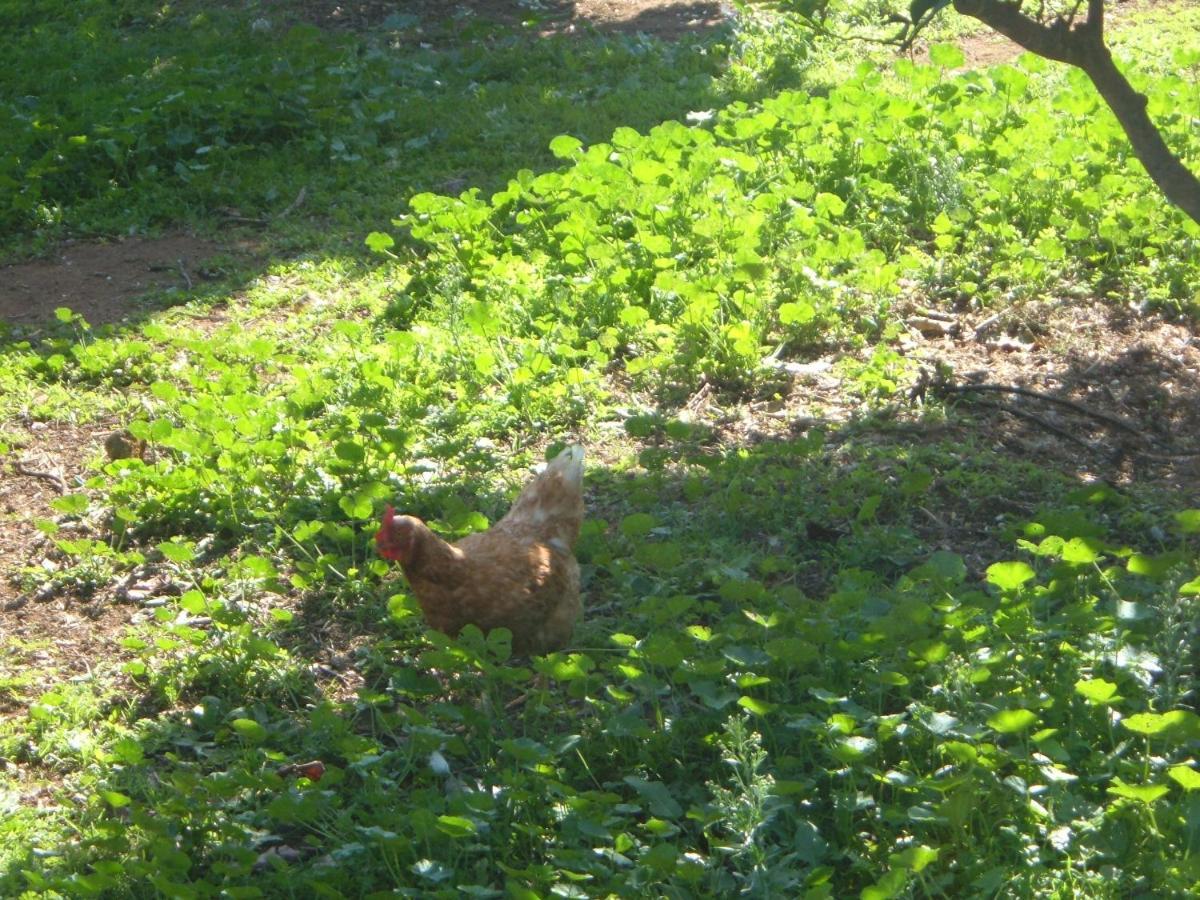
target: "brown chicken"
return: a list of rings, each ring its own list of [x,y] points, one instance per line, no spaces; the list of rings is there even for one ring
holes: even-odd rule
[[[583,520],[583,448],[575,445],[564,450],[537,476],[527,484],[507,514],[489,530],[469,535],[451,545],[437,536],[418,517],[397,515],[389,505],[375,538],[380,556],[400,563],[428,624],[449,635],[456,635],[465,625],[474,624],[484,631],[505,626],[512,632],[512,649],[516,654],[545,653],[565,646],[582,611],[579,566],[572,552]]]

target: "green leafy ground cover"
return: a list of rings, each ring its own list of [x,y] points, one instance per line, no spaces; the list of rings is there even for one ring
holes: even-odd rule
[[[67,312],[37,335],[8,331],[0,377],[4,449],[18,454],[30,439],[22,421],[120,421],[150,448],[144,458],[102,459],[37,524],[53,564],[20,570],[20,587],[68,602],[134,600],[129,583],[154,582],[157,599],[78,677],[42,660],[47,643],[7,640],[0,656],[0,894],[39,896],[1071,896],[1186,895],[1200,884],[1200,721],[1194,711],[1198,499],[1134,483],[1114,488],[1068,467],[1013,457],[935,398],[911,411],[897,405],[916,368],[901,352],[901,311],[912,306],[1028,314],[1047,298],[1196,314],[1200,231],[1162,204],[1083,81],[1026,58],[983,71],[962,71],[957,48],[934,46],[930,65],[834,55],[792,28],[747,17],[733,30],[667,46],[649,39],[530,40],[516,31],[425,49],[394,29],[368,35],[255,31],[251,13],[127,4],[0,5],[6,44],[2,227],[11,250],[26,251],[61,233],[109,234],[184,222],[216,234],[223,205],[270,216],[306,187],[306,204],[263,236],[265,257],[231,263],[227,279],[179,309],[123,328],[94,328]],[[588,443],[590,517],[579,546],[590,610],[568,653],[511,661],[502,634],[448,641],[423,629],[412,601],[369,545],[385,500],[460,535],[496,519],[550,434]],[[1195,9],[1144,18],[1118,41],[1175,148],[1197,159]],[[858,415],[758,440],[689,404],[702,386],[729,410],[791,402],[777,364],[828,356]],[[928,524],[956,509],[971,528],[934,535]],[[285,767],[317,758],[327,769],[316,782]]]

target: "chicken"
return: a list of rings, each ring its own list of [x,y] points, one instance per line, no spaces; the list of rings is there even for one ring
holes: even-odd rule
[[[399,562],[429,626],[452,636],[471,623],[484,631],[505,626],[511,633],[514,654],[545,653],[564,647],[582,611],[579,567],[573,553],[583,518],[583,448],[573,445],[563,451],[525,487],[507,514],[488,531],[471,534],[451,545],[433,533],[419,517],[397,516],[390,505],[375,536],[378,553],[386,559]]]

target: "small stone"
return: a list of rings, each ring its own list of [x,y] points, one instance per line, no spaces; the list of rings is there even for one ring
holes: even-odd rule
[[[146,449],[146,444],[144,440],[136,438],[125,429],[114,432],[107,436],[104,442],[106,454],[110,460],[116,460],[136,458],[143,459]]]
[[[915,329],[927,337],[935,337],[951,335],[957,331],[958,327],[956,322],[949,322],[924,316],[912,316],[905,321],[908,326]]]

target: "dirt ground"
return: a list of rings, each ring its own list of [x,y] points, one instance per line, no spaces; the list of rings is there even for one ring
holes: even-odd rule
[[[1134,484],[1173,493],[1179,507],[1200,505],[1200,338],[1187,326],[1122,308],[1046,303],[1008,312],[999,321],[978,312],[954,314],[914,308],[907,317],[908,329],[900,344],[904,356],[930,373],[941,367],[952,374],[945,389],[930,381],[920,396],[898,401],[875,435],[853,423],[862,413],[862,401],[844,390],[831,359],[784,364],[791,386],[782,401],[752,402],[725,408],[702,389],[688,406],[688,412],[715,424],[722,443],[733,448],[786,437],[819,423],[829,431],[829,451],[838,455],[843,425],[851,443],[898,447],[930,441],[961,440],[964,446],[990,445],[1042,467],[1070,473],[1085,482],[1102,481],[1120,490]],[[4,433],[15,449],[0,464],[0,635],[26,641],[31,662],[52,658],[59,677],[83,675],[96,660],[106,658],[129,624],[145,612],[135,603],[122,603],[112,584],[93,594],[69,588],[48,596],[21,590],[17,575],[23,567],[56,566],[51,547],[34,526],[37,519],[57,516],[50,504],[62,494],[83,490],[83,482],[104,458],[104,441],[119,423],[104,420],[86,424],[11,422]],[[1000,552],[992,520],[997,509],[958,508],[949,503],[931,509],[921,535],[930,546],[952,549],[980,563]],[[951,399],[957,412],[944,422],[929,424],[922,404],[939,396]],[[1037,500],[1015,485],[1008,513],[1033,515]],[[982,383],[995,389],[971,390]]]
[[[56,308],[67,307],[95,326],[116,323],[127,317],[141,316],[153,308],[143,300],[147,294],[178,288],[182,292],[190,289],[202,275],[205,261],[221,250],[217,244],[181,234],[157,239],[130,239],[105,243],[65,242],[49,258],[0,267],[0,321],[28,327],[53,319]]]
[[[594,28],[599,31],[632,33],[643,32],[666,38],[677,38],[689,32],[713,27],[721,23],[730,13],[730,6],[716,0],[456,0],[413,0],[400,4],[390,0],[310,0],[302,4],[287,0],[282,3],[266,1],[262,5],[267,16],[282,13],[284,21],[300,7],[300,15],[309,22],[325,27],[362,28],[393,24],[429,37],[452,34],[479,22],[509,25],[526,25],[536,28],[540,34],[567,33]]]

